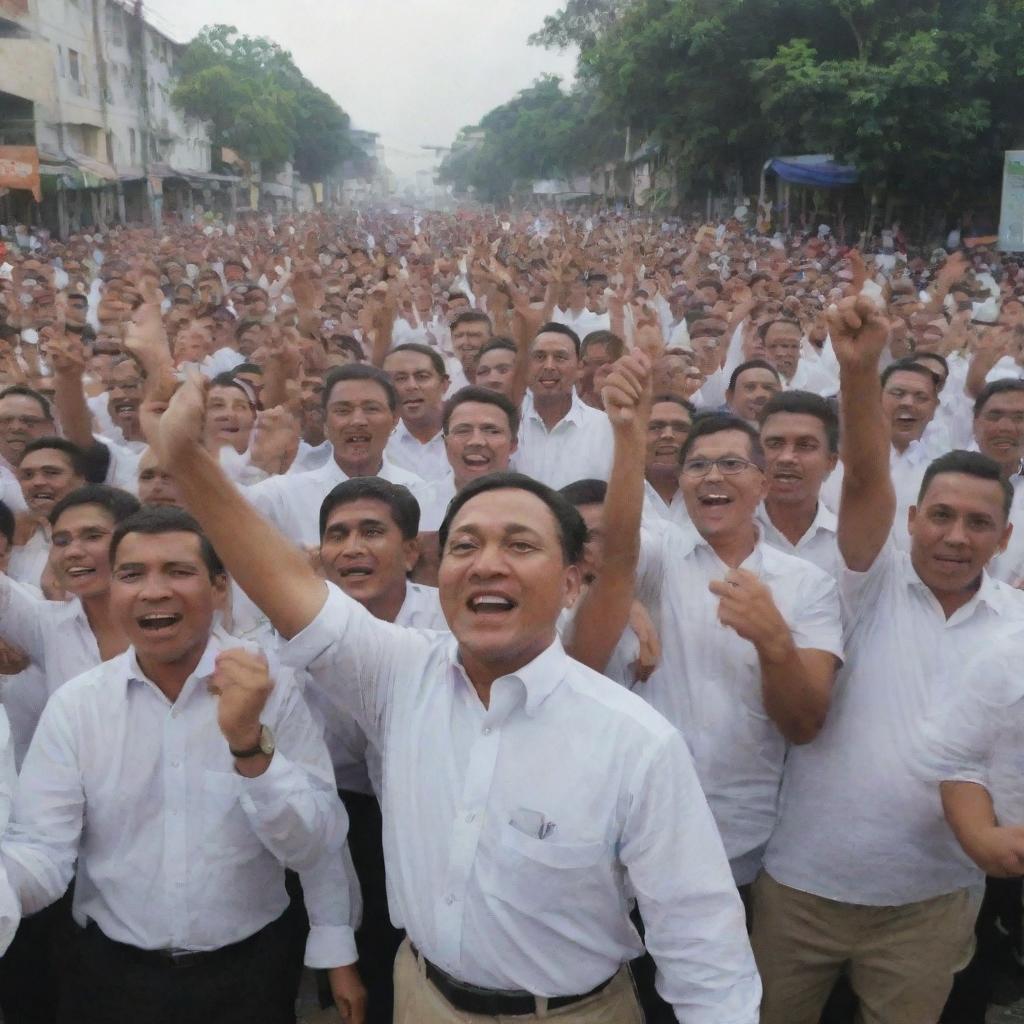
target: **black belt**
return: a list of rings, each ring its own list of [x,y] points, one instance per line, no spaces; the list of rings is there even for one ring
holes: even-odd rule
[[[266,929],[261,929],[252,935],[240,941],[210,951],[191,951],[168,949],[146,950],[109,938],[94,921],[89,920],[84,930],[85,934],[95,941],[99,941],[132,962],[159,968],[187,968],[203,966],[212,966],[231,960],[254,944]]]
[[[420,954],[410,942],[410,947],[414,955],[423,962],[427,978],[453,1007],[461,1012],[489,1016],[525,1016],[537,1013],[537,997],[525,991],[511,991],[493,990],[467,984],[447,974]],[[547,998],[547,1009],[555,1010],[578,1003],[600,992],[608,986],[614,978],[614,974],[587,993]]]

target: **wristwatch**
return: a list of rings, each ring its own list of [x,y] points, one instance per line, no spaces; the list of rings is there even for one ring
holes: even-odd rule
[[[251,758],[261,755],[272,756],[275,750],[275,738],[269,727],[261,723],[258,743],[253,747],[243,750],[236,750],[229,747],[230,752],[234,758],[239,759]]]

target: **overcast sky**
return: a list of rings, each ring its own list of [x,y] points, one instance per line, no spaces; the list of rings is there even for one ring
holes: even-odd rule
[[[384,0],[144,0],[155,24],[180,40],[190,39],[203,25],[213,22],[232,24],[242,33],[267,36],[291,51],[300,69],[318,86],[332,95],[351,116],[355,126],[381,132],[389,166],[402,176],[423,165],[417,157],[421,144],[449,145],[460,127],[477,122],[480,117],[546,72],[560,74],[567,83],[572,77],[576,56],[527,45],[527,37],[561,4],[556,0]]]

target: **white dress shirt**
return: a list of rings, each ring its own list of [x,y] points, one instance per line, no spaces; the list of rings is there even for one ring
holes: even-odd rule
[[[650,518],[658,520],[664,520],[682,528],[687,528],[691,522],[681,491],[677,488],[668,505],[651,483],[645,479],[643,513],[644,518]]]
[[[1005,551],[992,559],[987,568],[990,574],[996,579],[1017,586],[1024,582],[1024,472],[1018,471],[1010,479],[1014,492],[1008,521],[1014,526]]]
[[[1001,826],[1024,826],[1024,773],[1021,769],[1024,761],[1024,679],[1020,667],[1024,652],[1024,628],[1023,624],[1010,628],[972,657],[950,699],[930,716],[923,729],[922,763],[927,778],[933,786],[943,781],[971,782],[985,788],[992,798],[997,819]]]
[[[289,643],[285,656],[293,664],[310,667],[332,699],[350,707],[383,751],[384,845],[392,913],[425,957],[468,984],[549,996],[585,993],[612,975],[641,948],[627,914],[630,891],[635,892],[659,963],[659,988],[681,1019],[698,1024],[755,1024],[761,990],[743,925],[741,909],[714,826],[683,741],[675,729],[634,695],[568,658],[557,641],[522,670],[494,681],[486,708],[462,670],[454,637],[381,622],[331,585],[318,617]]]
[[[14,580],[36,587],[40,586],[42,575],[48,562],[50,550],[50,543],[48,525],[39,524],[26,544],[16,546],[12,549],[7,574]]]
[[[577,312],[570,309],[565,310],[556,307],[552,314],[552,322],[563,324],[571,328],[581,340],[589,333],[599,330],[609,331],[611,328],[609,312],[596,313],[585,307]]]
[[[432,481],[444,476],[450,469],[443,434],[440,430],[425,444],[421,442],[409,431],[404,422],[400,419],[385,448],[385,455],[391,464],[409,471],[425,481]]]
[[[17,781],[13,740],[4,707],[0,705],[0,835],[5,831],[10,817]],[[14,937],[20,920],[20,910],[6,877],[6,873],[0,860],[0,957],[4,954]]]
[[[823,502],[819,501],[814,519],[806,532],[795,545],[774,526],[763,503],[759,507],[756,513],[756,519],[765,542],[774,548],[812,563],[833,578],[838,576],[840,561],[837,538],[838,518]]]
[[[922,722],[958,688],[964,660],[1024,617],[1024,595],[984,574],[977,594],[948,619],[913,567],[909,556],[890,539],[867,572],[841,571],[840,586],[846,641],[846,662],[837,679],[832,705],[823,729],[811,743],[792,748],[785,769],[778,824],[765,854],[765,869],[780,883],[824,898],[858,905],[897,906],[932,898],[981,882],[981,872],[964,856],[944,819],[937,787],[923,780],[917,758]]]
[[[332,458],[320,468],[306,472],[276,476],[244,489],[243,493],[258,509],[272,521],[283,534],[297,544],[315,546],[320,543],[319,516],[322,501],[336,485],[350,479]],[[421,478],[394,465],[384,456],[379,476],[385,480],[408,487],[415,495],[423,483]]]
[[[420,521],[419,528],[421,532],[436,532],[444,518],[449,504],[456,494],[454,475],[450,468],[447,474],[426,484],[417,490],[416,496],[420,507]]]
[[[274,732],[277,748],[264,775],[250,780],[240,775],[217,723],[217,699],[207,688],[217,654],[232,642],[214,632],[200,662],[174,704],[141,672],[132,649],[65,684],[48,702],[22,770],[12,823],[0,846],[4,867],[26,915],[59,899],[76,873],[73,915],[80,926],[92,919],[110,939],[144,949],[212,950],[242,940],[278,918],[288,905],[282,865],[304,873],[312,888],[306,894],[313,922],[306,953],[310,959],[350,964],[355,958],[342,853],[348,821],[335,792],[327,751],[289,671],[272,665],[274,688],[260,719]],[[331,907],[325,922],[314,908]]]
[[[637,594],[651,610],[662,644],[662,661],[638,693],[680,729],[687,741],[738,884],[748,884],[757,875],[762,851],[776,821],[779,786],[788,745],[764,708],[761,668],[754,645],[718,620],[719,599],[709,591],[710,581],[723,579],[729,570],[694,527],[684,530],[658,523],[659,529],[644,529],[637,575]],[[768,586],[798,648],[828,651],[841,660],[843,653],[839,606],[835,581],[813,565],[758,541],[752,554],[741,565]]]
[[[0,500],[16,513],[29,511],[13,467],[4,459],[0,456]]]
[[[610,474],[613,446],[612,428],[606,414],[583,403],[573,389],[570,410],[549,432],[532,403],[524,403],[517,450],[510,461],[515,469],[556,489],[578,480],[593,478],[607,480]]]

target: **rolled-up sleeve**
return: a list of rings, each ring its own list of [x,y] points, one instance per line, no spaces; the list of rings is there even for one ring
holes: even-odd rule
[[[621,839],[620,855],[637,898],[646,929],[645,942],[657,966],[656,989],[674,1008],[677,1018],[690,1024],[758,1024],[761,987],[745,925],[744,912],[720,838],[682,737],[673,730],[651,745],[647,758],[636,767],[629,789],[629,807]]]

